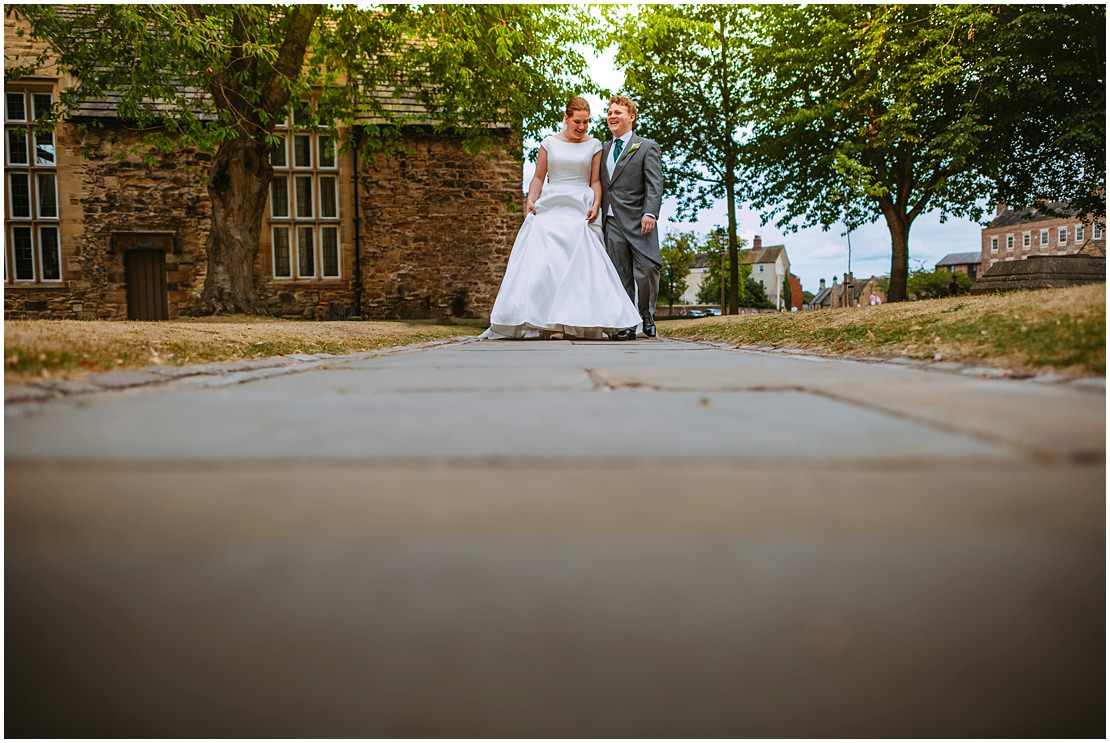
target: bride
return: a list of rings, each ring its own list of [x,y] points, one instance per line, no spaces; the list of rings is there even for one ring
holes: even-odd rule
[[[601,198],[600,174],[602,143],[587,135],[590,113],[588,102],[577,96],[566,105],[563,131],[542,140],[527,200],[527,215],[514,243],[490,319],[490,326],[482,338],[569,338],[598,339],[638,325],[641,320],[603,246],[599,217]]]

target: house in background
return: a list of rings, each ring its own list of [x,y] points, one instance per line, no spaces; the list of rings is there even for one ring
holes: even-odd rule
[[[838,284],[836,276],[833,276],[831,285],[826,286],[825,278],[820,279],[819,289],[817,293],[809,304],[812,309],[829,309],[845,307],[868,306],[873,293],[883,303],[887,302],[886,293],[882,287],[882,277],[873,276],[867,279],[857,281],[851,273],[845,273],[843,283]]]
[[[1050,256],[1080,254],[1105,254],[1105,234],[1102,226],[1082,218],[1065,202],[1042,202],[1035,206],[1019,210],[1010,210],[1005,203],[997,203],[995,219],[982,230],[979,275],[1000,261],[1019,260],[1039,255]],[[1038,207],[1043,206],[1066,216],[1054,218]]]
[[[697,295],[708,274],[709,258],[707,254],[703,253],[697,253],[695,257],[694,261],[690,268],[687,278],[687,289],[679,300],[685,304],[697,304]]]
[[[466,153],[458,137],[434,132],[430,125],[404,128],[405,157],[378,157],[367,165],[341,153],[335,138],[300,119],[315,103],[306,99],[274,133],[279,140],[270,157],[274,170],[253,269],[260,297],[275,315],[324,319],[343,306],[364,317],[385,319],[488,316],[516,233],[524,216],[520,162],[507,154],[513,135],[508,127],[491,129],[490,136],[504,147],[488,157]],[[143,140],[118,114],[116,99],[87,100],[52,132],[37,132],[33,123],[74,79],[48,62],[32,78],[5,80],[5,203],[4,308],[8,318],[165,319],[187,314],[201,293],[207,268],[206,240],[211,226],[211,204],[204,180],[211,156],[183,148],[148,163],[128,150]],[[28,25],[10,14],[5,17],[5,65],[34,63],[47,45],[31,37]],[[415,100],[390,98],[388,107],[415,106]],[[339,131],[339,137],[359,137],[361,125]]]
[[[760,235],[755,235],[750,249],[739,251],[740,262],[751,266],[752,270],[751,277],[761,283],[770,302],[778,309],[785,309],[785,298],[783,294],[783,284],[790,272],[790,264],[784,245],[763,247]]]
[[[958,271],[963,273],[973,280],[977,278],[978,271],[982,257],[981,252],[964,252],[960,253],[951,253],[945,256],[935,264],[935,271],[946,270],[951,273]]]

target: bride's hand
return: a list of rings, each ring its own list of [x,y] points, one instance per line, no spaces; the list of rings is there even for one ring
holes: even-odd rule
[[[534,201],[528,200],[526,205],[526,209],[528,213],[532,214],[536,214],[536,206]]]
[[[594,221],[598,214],[599,208],[595,205],[590,207],[587,213],[587,222],[590,223]]]

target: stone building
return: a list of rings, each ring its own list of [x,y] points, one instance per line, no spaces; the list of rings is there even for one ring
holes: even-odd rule
[[[1034,256],[1054,256],[1075,254],[1085,250],[1088,243],[1093,243],[1093,247],[1086,248],[1086,253],[1101,251],[1105,255],[1105,238],[1103,226],[1081,217],[1064,202],[1045,202],[1045,206],[1067,216],[1054,218],[1035,206],[1019,210],[1010,210],[1005,203],[997,204],[996,217],[982,232],[980,274],[984,273],[992,266],[1000,261],[1019,260]]]
[[[751,277],[762,284],[767,297],[774,306],[779,309],[785,308],[785,298],[783,294],[783,284],[790,272],[790,264],[784,245],[763,247],[760,235],[756,235],[753,239],[751,249],[740,251],[740,261],[752,267]]]
[[[407,128],[402,153],[363,164],[351,154],[342,154],[336,140],[291,118],[278,131],[283,143],[270,156],[275,169],[254,268],[260,297],[276,315],[319,319],[352,315],[380,318],[488,317],[522,214],[521,163],[505,154],[514,134],[507,128],[491,132],[503,147],[492,157],[466,154],[457,138],[417,126]],[[187,149],[143,159],[141,137],[117,117],[113,100],[87,101],[51,133],[36,133],[34,121],[73,79],[49,67],[28,78],[7,82],[5,92],[5,313],[8,318],[163,319],[187,314],[202,290],[207,264],[205,246],[212,214],[204,180],[211,156]],[[15,33],[19,20],[5,16],[5,65],[25,64],[43,48],[42,43]],[[360,126],[338,132],[340,138],[359,137]],[[314,102],[302,101],[297,108],[302,112]]]

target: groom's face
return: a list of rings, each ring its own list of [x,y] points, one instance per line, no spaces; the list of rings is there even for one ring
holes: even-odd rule
[[[609,106],[607,117],[607,122],[610,130],[614,138],[621,137],[632,129],[635,117],[629,111],[625,106],[614,103]]]

